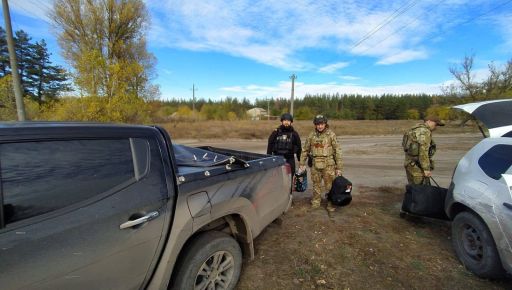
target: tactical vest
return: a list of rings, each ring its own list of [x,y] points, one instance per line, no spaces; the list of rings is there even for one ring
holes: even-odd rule
[[[404,151],[407,155],[413,159],[417,159],[419,155],[420,145],[417,138],[416,130],[420,128],[422,126],[416,126],[407,131],[403,136],[402,145]],[[431,139],[431,143],[429,145],[428,154],[429,158],[432,158],[436,152],[436,145],[433,139]]]
[[[278,133],[274,144],[274,148],[273,153],[278,155],[293,154],[293,146],[292,137],[293,131],[286,132],[280,129],[278,129]]]
[[[322,134],[316,134],[312,139],[311,146],[312,146],[311,150],[313,157],[325,157],[332,156],[333,152],[333,149],[331,145],[331,136],[326,133]]]
[[[419,145],[416,134],[415,130],[419,128],[420,128],[420,126],[416,126],[407,131],[403,136],[402,145],[404,152],[405,152],[410,156],[417,157],[419,154]]]

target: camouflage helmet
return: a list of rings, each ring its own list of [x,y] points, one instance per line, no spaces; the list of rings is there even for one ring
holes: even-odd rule
[[[324,115],[316,115],[314,118],[313,122],[316,126],[317,125],[322,123],[327,124],[328,120],[327,119]]]
[[[293,122],[293,116],[289,113],[285,113],[283,114],[282,114],[280,119],[282,123],[283,120],[290,120],[288,121]]]

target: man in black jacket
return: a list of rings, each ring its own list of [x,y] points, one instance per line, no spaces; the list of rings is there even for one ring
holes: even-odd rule
[[[293,116],[288,113],[284,113],[281,117],[281,125],[274,130],[269,137],[268,142],[267,150],[267,154],[274,155],[282,155],[291,166],[292,172],[292,177],[295,172],[295,154],[300,161],[301,152],[302,150],[300,137],[297,131],[295,131],[292,125],[293,121]]]

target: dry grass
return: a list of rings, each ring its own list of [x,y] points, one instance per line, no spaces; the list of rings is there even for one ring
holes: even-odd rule
[[[402,189],[394,187],[360,187],[351,204],[329,216],[324,209],[310,210],[307,199],[297,200],[294,205],[284,217],[281,225],[271,224],[256,240],[256,259],[245,265],[238,289],[507,289],[509,281],[490,281],[478,278],[466,271],[456,258],[451,247],[449,223],[429,220],[405,220],[398,217],[398,211],[402,198]]]
[[[171,138],[182,139],[267,139],[270,134],[280,123],[279,121],[269,121],[265,120],[257,121],[251,121],[244,120],[240,121],[207,121],[185,122],[173,122],[161,124],[171,135]],[[412,120],[380,120],[376,121],[370,120],[331,120],[329,123],[331,129],[339,136],[348,135],[378,135],[401,134],[413,125],[419,122]],[[459,126],[458,122],[454,122],[436,131],[436,134],[478,132],[478,129],[473,125],[462,127]],[[311,121],[297,121],[292,124],[301,136],[307,136],[314,128]]]

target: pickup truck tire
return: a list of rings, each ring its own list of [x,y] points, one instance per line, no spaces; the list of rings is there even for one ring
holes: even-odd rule
[[[242,252],[239,245],[235,239],[229,235],[218,231],[212,231],[201,234],[192,241],[187,247],[185,254],[181,257],[180,262],[177,266],[177,272],[171,289],[234,289],[238,281],[240,275],[242,264]]]
[[[466,211],[458,214],[454,219],[452,225],[452,240],[455,251],[459,259],[466,268],[478,276],[485,278],[501,278],[505,274],[492,236],[485,223],[475,214]]]

